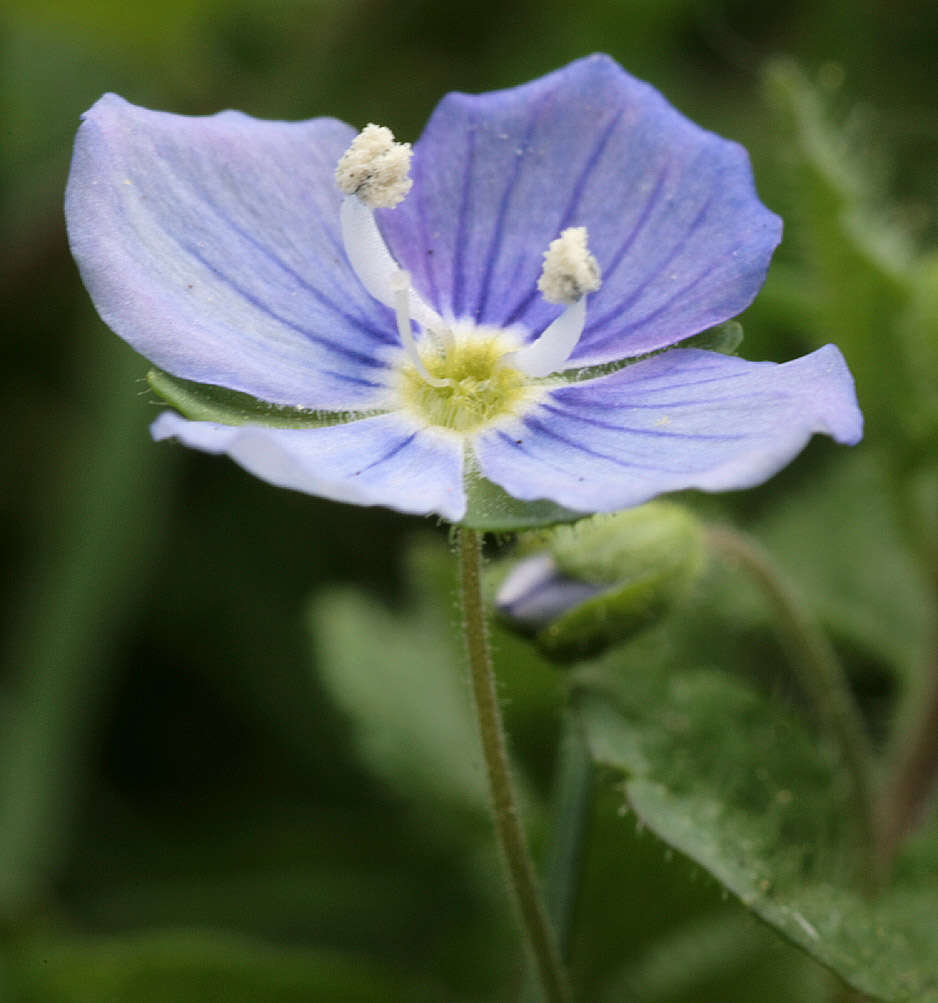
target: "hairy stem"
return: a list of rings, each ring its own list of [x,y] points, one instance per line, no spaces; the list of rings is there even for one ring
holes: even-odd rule
[[[876,809],[874,793],[873,754],[869,739],[841,664],[826,637],[801,604],[794,590],[768,555],[757,542],[744,534],[727,527],[709,527],[709,541],[714,550],[740,566],[760,588],[773,608],[781,638],[804,689],[814,705],[822,725],[836,744],[843,764],[849,772],[864,851],[870,864],[874,862],[876,842]]]
[[[474,699],[493,808],[495,830],[508,872],[509,883],[517,905],[525,938],[547,1003],[571,1003],[572,998],[560,956],[536,882],[534,870],[519,816],[514,788],[510,775],[506,745],[488,643],[481,587],[481,562],[480,539],[475,531],[461,527],[459,537],[463,621]]]

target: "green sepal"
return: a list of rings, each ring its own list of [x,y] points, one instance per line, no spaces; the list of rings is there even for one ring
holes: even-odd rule
[[[585,513],[573,511],[548,500],[523,501],[508,494],[503,488],[481,476],[471,463],[467,463],[464,483],[467,499],[467,511],[460,524],[481,532],[505,533],[542,528],[562,523],[569,523],[583,518]]]
[[[336,412],[318,411],[269,403],[240,392],[217,386],[180,379],[157,369],[151,369],[147,375],[148,384],[164,401],[190,420],[215,422],[226,425],[259,425],[278,428],[315,428],[344,423],[368,417],[379,412]],[[501,488],[481,476],[470,460],[465,479],[467,498],[467,512],[461,524],[480,531],[511,532],[547,526],[581,518],[583,513],[570,510],[546,500],[527,502],[514,498]]]
[[[279,405],[258,399],[248,394],[213,385],[184,380],[157,369],[151,369],[147,375],[147,381],[152,390],[189,420],[214,422],[234,426],[251,424],[282,428],[313,428],[339,424],[366,417],[376,412],[332,412],[306,409],[299,406]]]
[[[743,340],[744,336],[742,325],[737,321],[731,320],[697,334],[675,346],[681,348],[692,348],[717,352],[721,354],[734,355],[738,350]]]

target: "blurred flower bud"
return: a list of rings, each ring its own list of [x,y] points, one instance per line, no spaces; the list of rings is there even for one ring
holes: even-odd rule
[[[496,605],[503,619],[516,630],[531,636],[544,655],[561,663],[593,656],[613,644],[621,642],[665,615],[701,571],[704,553],[702,527],[687,509],[670,502],[658,501],[611,515],[601,515],[528,538],[541,546],[515,564],[498,590]]]

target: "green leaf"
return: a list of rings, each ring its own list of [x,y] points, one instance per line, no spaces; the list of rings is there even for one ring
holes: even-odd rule
[[[826,998],[827,973],[801,956],[797,957],[798,964],[787,958],[768,929],[745,912],[727,908],[726,912],[710,913],[681,922],[644,949],[613,978],[601,994],[601,1003],[618,1003],[633,999],[642,1003],[674,1003],[678,1000],[717,999],[725,1003],[730,995],[750,1003],[759,996],[759,968],[764,965],[773,969],[769,986],[775,989],[770,998],[796,999],[799,1003]],[[716,989],[704,998],[700,989],[712,986]],[[789,992],[789,996],[779,996],[779,989]],[[789,968],[780,978],[786,960]]]
[[[309,605],[307,619],[319,681],[345,716],[362,760],[392,788],[413,798],[415,803],[430,806],[436,820],[443,819],[442,805],[463,826],[468,814],[483,819],[482,830],[489,836],[489,801],[459,622],[456,558],[437,539],[417,539],[406,559],[404,605],[394,607],[350,589],[333,589],[314,598]],[[564,682],[526,643],[494,627],[493,645],[499,682],[511,692],[511,705],[505,708],[506,728],[516,739],[528,732],[543,733],[545,718],[556,719],[565,693]],[[543,811],[523,770],[516,769],[514,776],[525,804],[526,821],[536,826]]]
[[[411,578],[420,585],[419,601],[403,610],[392,610],[377,600],[350,589],[331,590],[312,601],[308,616],[320,681],[351,723],[353,738],[364,761],[393,788],[413,794],[426,803],[443,803],[484,815],[486,810],[487,794],[459,635],[455,628],[455,586],[441,565],[439,552],[423,546],[412,555]]]
[[[417,1000],[430,1002],[440,1000],[440,989],[414,983],[363,959],[334,953],[279,947],[230,933],[184,930],[88,940],[37,940],[15,945],[7,957],[7,978],[14,988],[12,1003],[236,1003],[310,1003],[371,1003],[375,1000]]]
[[[160,397],[187,418],[198,421],[209,421],[233,426],[250,424],[284,428],[313,428],[338,424],[365,417],[368,413],[318,411],[269,403],[247,394],[221,387],[181,379],[156,369],[151,369],[147,375],[148,384]]]
[[[582,688],[577,699],[594,759],[623,776],[626,800],[641,822],[667,844],[696,862],[763,920],[860,991],[890,1003],[938,1001],[938,927],[933,920],[938,891],[938,835],[933,832],[923,852],[903,862],[896,885],[872,902],[850,887],[848,861],[853,854],[845,797],[845,783],[832,758],[788,708],[765,697],[749,684],[713,669],[688,669],[674,672],[649,664],[642,651],[637,658],[610,656],[581,675]]]
[[[908,309],[899,319],[898,328],[909,362],[907,369],[911,393],[917,404],[909,424],[909,431],[926,461],[930,462],[934,455],[934,443],[938,428],[938,306],[938,252],[933,251],[917,261]]]

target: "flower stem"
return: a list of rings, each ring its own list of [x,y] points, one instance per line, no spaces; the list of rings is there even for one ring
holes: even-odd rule
[[[869,865],[874,863],[876,835],[876,809],[871,745],[843,669],[828,640],[799,601],[794,590],[762,547],[747,535],[727,527],[709,527],[708,534],[711,546],[746,571],[760,588],[773,607],[781,638],[804,689],[814,705],[823,726],[837,745],[842,762],[849,772],[864,851]]]
[[[493,807],[496,835],[507,866],[509,881],[520,915],[523,930],[547,1003],[571,1003],[572,998],[560,956],[536,882],[534,870],[520,821],[514,789],[509,770],[507,751],[489,650],[481,585],[481,552],[479,535],[471,529],[463,528],[458,530],[461,577],[461,597],[464,627],[474,699]]]

